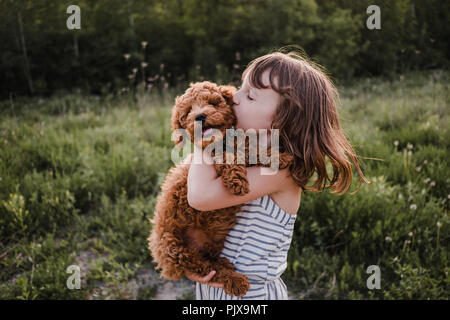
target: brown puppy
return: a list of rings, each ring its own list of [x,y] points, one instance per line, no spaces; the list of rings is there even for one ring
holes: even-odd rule
[[[167,279],[177,280],[184,276],[186,270],[204,277],[212,270],[217,270],[211,281],[223,284],[224,291],[230,295],[241,296],[245,294],[249,288],[249,282],[245,276],[234,271],[234,266],[225,258],[220,256],[227,235],[236,222],[236,213],[240,211],[241,205],[210,211],[199,211],[189,206],[187,199],[187,179],[191,157],[186,164],[179,164],[171,168],[162,185],[155,209],[152,231],[148,239],[149,247],[154,260],[157,264],[157,269],[161,269],[161,276]],[[196,83],[192,83],[185,93],[177,98],[172,113],[172,130],[185,129],[190,135],[192,142],[194,138],[194,121],[201,121],[203,129],[201,135],[205,137],[211,133],[210,127],[219,130],[225,138],[226,130],[232,128],[236,122],[236,118],[231,107],[233,103],[233,94],[237,89],[231,86],[219,86],[207,81]],[[226,149],[224,145],[223,164],[215,164],[216,173],[221,176],[225,187],[234,194],[241,195],[248,193],[249,189],[245,165],[225,163],[226,157]],[[292,159],[289,155],[284,154],[280,156],[279,168],[287,167]],[[211,136],[210,141],[203,140],[202,145],[203,149],[216,138]],[[248,145],[246,141],[245,159],[248,167]],[[175,141],[176,146],[183,140],[179,136]]]

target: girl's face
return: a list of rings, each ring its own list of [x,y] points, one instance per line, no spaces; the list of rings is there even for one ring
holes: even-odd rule
[[[234,106],[233,106],[237,119],[236,128],[240,128],[245,131],[248,129],[254,129],[258,132],[259,129],[267,129],[269,134],[269,132],[274,115],[281,98],[279,94],[270,88],[270,86],[265,89],[258,89],[250,86],[249,80],[248,80],[250,72],[248,72],[244,79],[241,87],[233,96]],[[270,70],[266,70],[262,75],[262,81],[265,86],[270,85],[269,78],[269,74]]]

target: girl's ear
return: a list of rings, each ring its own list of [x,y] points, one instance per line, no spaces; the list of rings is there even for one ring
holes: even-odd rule
[[[233,94],[237,91],[236,87],[229,85],[222,85],[218,87],[219,89],[219,90],[225,99],[228,105],[233,105]]]

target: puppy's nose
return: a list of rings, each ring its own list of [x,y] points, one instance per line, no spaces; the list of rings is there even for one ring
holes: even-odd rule
[[[196,114],[195,121],[200,121],[204,122],[206,119],[206,115],[202,113],[197,115]]]

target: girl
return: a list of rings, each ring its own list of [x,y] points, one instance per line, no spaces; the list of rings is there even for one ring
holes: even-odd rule
[[[265,174],[257,166],[247,168],[250,192],[243,196],[232,195],[222,184],[222,180],[217,176],[210,155],[202,150],[194,150],[203,156],[202,163],[191,162],[188,178],[188,202],[193,208],[204,211],[219,209],[244,203],[241,211],[237,216],[237,223],[228,235],[221,256],[227,257],[239,273],[246,274],[251,286],[244,297],[230,296],[224,292],[221,285],[210,281],[215,271],[206,276],[189,273],[185,276],[196,282],[196,299],[287,299],[287,288],[280,277],[287,266],[287,253],[291,242],[296,214],[299,208],[302,189],[318,192],[322,189],[334,187],[333,193],[345,193],[352,183],[352,166],[347,156],[353,161],[360,177],[358,191],[362,180],[370,185],[361,172],[356,154],[346,138],[340,126],[335,101],[338,97],[337,90],[321,69],[295,52],[274,52],[253,60],[242,73],[242,86],[233,96],[235,113],[237,118],[236,128],[249,129],[267,129],[268,135],[267,141],[270,148],[270,129],[279,129],[279,152],[289,152],[295,159],[287,169],[278,170],[276,174]],[[325,157],[329,157],[334,171],[331,181],[327,171]],[[305,186],[315,171],[318,178],[311,187]],[[332,182],[326,187],[326,180]]]

